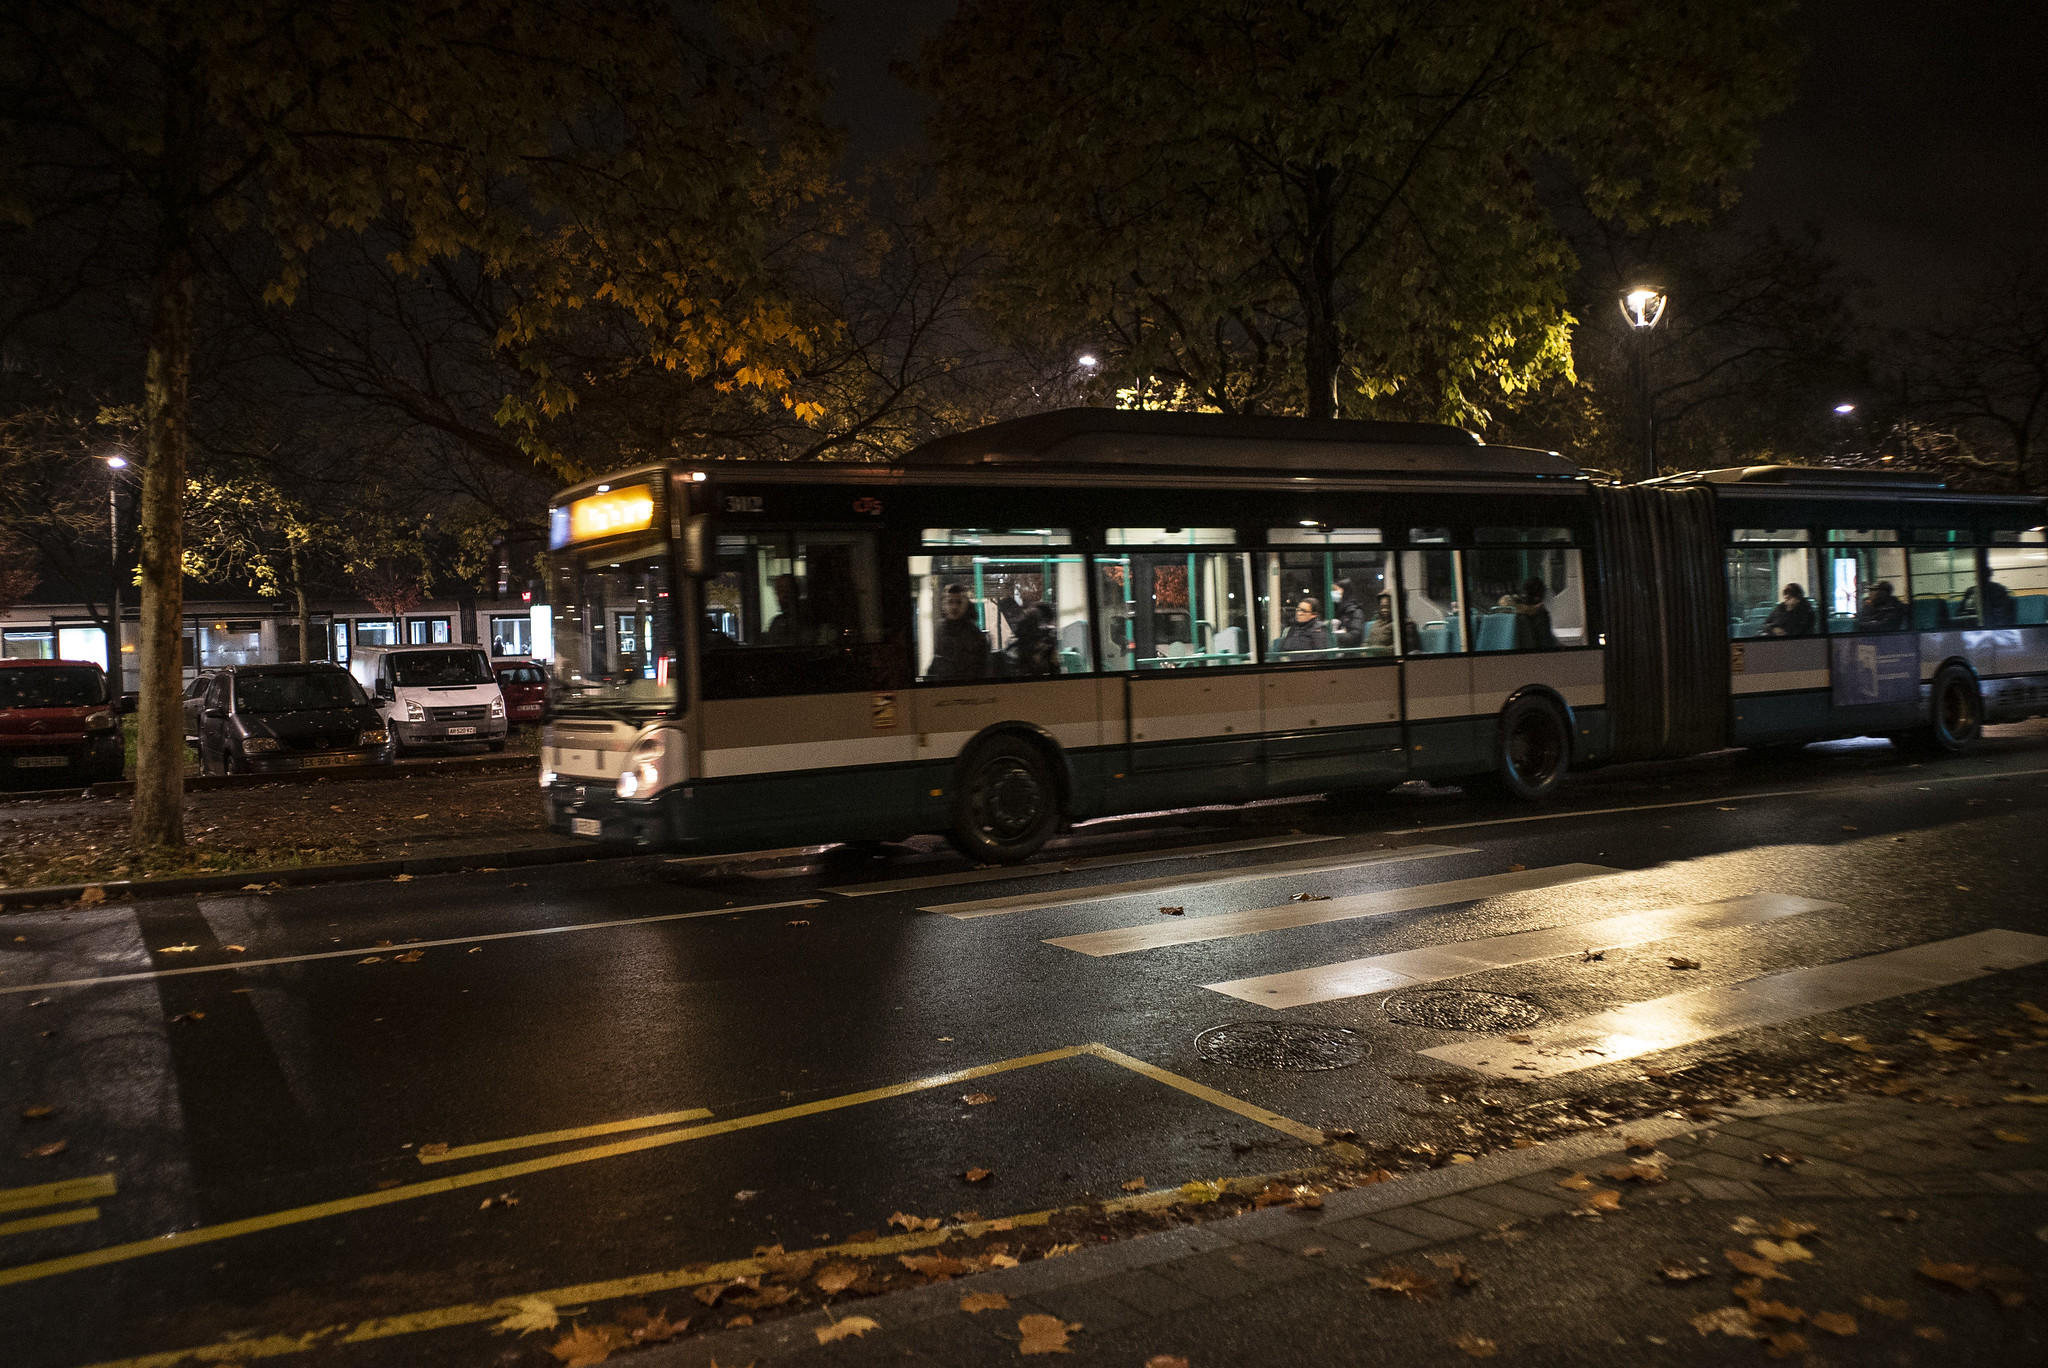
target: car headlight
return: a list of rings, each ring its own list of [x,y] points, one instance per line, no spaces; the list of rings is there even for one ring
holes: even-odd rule
[[[411,722],[423,722],[426,716],[424,708],[417,701],[407,700],[406,705],[406,721]]]
[[[118,725],[114,715],[110,712],[90,714],[85,720],[85,726],[88,731],[111,731]]]
[[[386,745],[389,741],[389,732],[385,729],[362,730],[357,741],[360,747],[376,747]]]
[[[637,741],[617,782],[616,791],[620,798],[650,797],[666,785],[682,777],[684,769],[684,743],[681,733],[671,728],[662,728],[649,733]]]
[[[491,699],[489,716],[494,719],[502,718],[506,716],[505,704],[502,695]]]
[[[255,736],[243,738],[242,749],[246,754],[267,753],[282,750],[282,743],[275,738]]]
[[[545,789],[553,786],[558,778],[557,773],[551,770],[543,769],[539,775],[539,786]]]

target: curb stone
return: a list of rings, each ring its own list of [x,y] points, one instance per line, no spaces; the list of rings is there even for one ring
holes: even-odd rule
[[[186,775],[182,789],[187,794],[259,787],[271,784],[308,785],[320,782],[359,782],[392,780],[448,773],[488,773],[538,767],[538,757],[530,755],[492,755],[378,765],[365,765],[246,775]],[[131,797],[136,784],[133,780],[118,780],[40,790],[0,790],[0,804],[24,801],[72,801]]]

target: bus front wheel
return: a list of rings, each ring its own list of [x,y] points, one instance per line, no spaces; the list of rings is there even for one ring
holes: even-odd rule
[[[1039,850],[1056,830],[1060,816],[1057,789],[1051,767],[1039,748],[1016,738],[998,737],[977,748],[969,757],[956,784],[953,826],[947,837],[959,852],[978,863],[1007,864],[1023,861]]]
[[[1896,739],[1909,749],[1931,754],[1957,754],[1970,749],[1980,737],[1983,713],[1981,696],[1975,679],[1966,669],[1950,664],[1938,673],[1930,689],[1929,723]]]
[[[1556,789],[1570,769],[1571,737],[1567,721],[1553,702],[1538,695],[1525,695],[1513,700],[1502,713],[1496,733],[1494,787],[1509,796],[1529,802],[1543,799]]]

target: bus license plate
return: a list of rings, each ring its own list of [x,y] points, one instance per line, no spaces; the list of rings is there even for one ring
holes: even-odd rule
[[[63,768],[69,763],[65,756],[19,756],[14,759],[14,765],[18,768]]]
[[[599,819],[579,817],[571,818],[571,830],[573,835],[597,837],[602,835],[602,825]]]
[[[356,763],[354,755],[332,755],[330,756],[311,756],[302,758],[301,767],[324,767],[347,766]]]
[[[448,736],[457,736],[474,735],[477,729],[473,726],[451,726],[445,729]]]

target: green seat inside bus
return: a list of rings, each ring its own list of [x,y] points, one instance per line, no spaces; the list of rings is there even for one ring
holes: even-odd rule
[[[1947,605],[1943,600],[1932,598],[1915,598],[1911,606],[1914,630],[1941,630],[1948,625]]]
[[[2015,622],[2019,625],[2035,625],[2048,624],[2048,594],[2030,594],[2016,597],[2015,602]]]
[[[1515,649],[1515,615],[1510,612],[1490,614],[1480,617],[1477,648],[1480,651],[1505,651]]]

